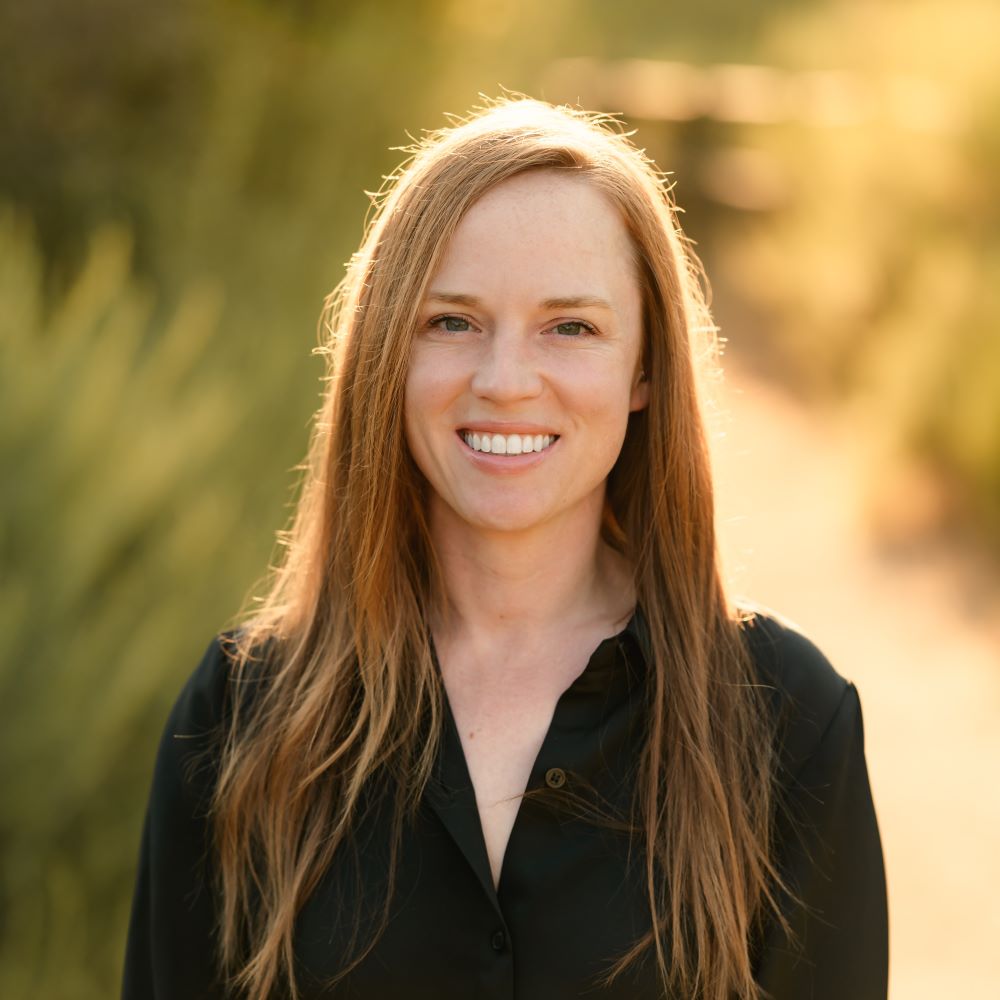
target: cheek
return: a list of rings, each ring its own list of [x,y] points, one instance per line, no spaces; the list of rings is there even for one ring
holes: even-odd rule
[[[562,382],[564,399],[569,403],[574,411],[597,420],[607,420],[611,426],[627,419],[630,406],[634,376],[627,366],[608,360],[604,363],[581,366],[571,373],[567,372]]]
[[[405,385],[404,412],[408,435],[410,434],[435,407],[436,400],[439,395],[439,386],[432,367],[423,358],[415,357],[411,362]]]
[[[421,429],[425,426],[429,406],[427,381],[419,366],[411,362],[404,389],[403,416],[405,438],[412,456],[419,466],[423,467],[422,457],[423,453]]]
[[[412,353],[405,388],[405,404],[407,411],[414,414],[439,410],[448,404],[460,390],[464,375],[460,360],[446,351],[432,351],[415,349]]]
[[[404,433],[412,457],[423,473],[428,475],[433,453],[440,444],[442,430],[447,424],[446,416],[456,396],[456,379],[453,366],[431,352],[416,350],[411,353],[410,364],[404,389],[403,411]]]
[[[429,481],[433,475],[435,466],[433,449],[427,433],[429,423],[425,416],[426,410],[409,391],[408,387],[403,409],[403,434],[406,448],[413,463],[423,478]]]

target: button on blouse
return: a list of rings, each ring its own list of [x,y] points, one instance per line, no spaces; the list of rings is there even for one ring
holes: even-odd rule
[[[553,767],[546,771],[545,778],[546,783],[550,788],[557,789],[562,787],[566,782],[566,776],[564,771],[560,768]]]

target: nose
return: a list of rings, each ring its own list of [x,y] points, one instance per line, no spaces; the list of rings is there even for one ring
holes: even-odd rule
[[[523,332],[513,326],[503,329],[498,327],[483,345],[471,383],[472,392],[483,398],[502,403],[535,397],[542,391],[543,381],[537,357]]]

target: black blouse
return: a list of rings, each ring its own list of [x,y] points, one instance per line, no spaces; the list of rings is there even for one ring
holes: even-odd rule
[[[345,1000],[559,1000],[587,996],[634,1000],[663,998],[652,959],[648,956],[605,989],[594,983],[650,927],[641,850],[629,850],[628,836],[587,816],[588,803],[625,814],[642,736],[645,645],[640,612],[622,632],[598,645],[586,668],[561,696],[533,769],[504,856],[498,890],[494,888],[472,786],[455,724],[449,710],[435,779],[429,784],[415,822],[405,828],[389,922],[371,953],[332,989],[327,982],[351,953],[351,932],[360,918],[362,941],[381,913],[389,846],[388,825],[376,802],[354,838],[355,856],[334,864],[299,914],[295,936],[297,971],[303,997]],[[779,722],[781,816],[777,839],[782,869],[798,900],[785,902],[794,933],[791,941],[774,925],[756,946],[757,981],[776,1000],[884,1000],[887,990],[887,909],[882,853],[864,758],[861,712],[856,689],[840,677],[808,639],[760,615],[745,630],[762,682],[770,687]],[[179,696],[160,745],[144,832],[125,965],[123,1000],[195,1000],[224,997],[214,966],[215,905],[205,808],[212,791],[211,769],[196,764],[219,725],[227,695],[227,659],[216,639]]]

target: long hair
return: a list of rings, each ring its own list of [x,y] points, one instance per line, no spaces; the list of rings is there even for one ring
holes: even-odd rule
[[[392,792],[392,843],[398,847],[402,824],[415,813],[435,761],[443,715],[442,683],[432,658],[427,621],[442,592],[424,513],[424,483],[406,447],[401,418],[411,340],[428,282],[465,211],[496,184],[528,170],[561,170],[590,182],[616,204],[631,238],[641,283],[644,326],[643,366],[651,387],[648,407],[631,415],[625,443],[608,482],[605,532],[633,565],[637,598],[649,628],[645,740],[635,786],[632,829],[643,851],[651,930],[606,973],[609,982],[651,949],[666,989],[707,1000],[756,997],[750,945],[763,917],[776,909],[771,843],[773,737],[743,640],[739,617],[727,604],[717,565],[711,476],[696,371],[700,354],[711,347],[714,336],[690,250],[679,230],[668,186],[615,120],[522,98],[504,98],[425,138],[381,191],[363,243],[325,309],[322,326],[328,374],[325,398],[316,419],[296,513],[265,597],[238,634],[233,657],[235,698],[223,741],[212,815],[221,904],[221,961],[239,993],[260,1000],[279,987],[294,997],[293,929],[297,914],[329,866],[346,853],[372,779],[387,779]],[[374,941],[356,948],[355,965]]]

